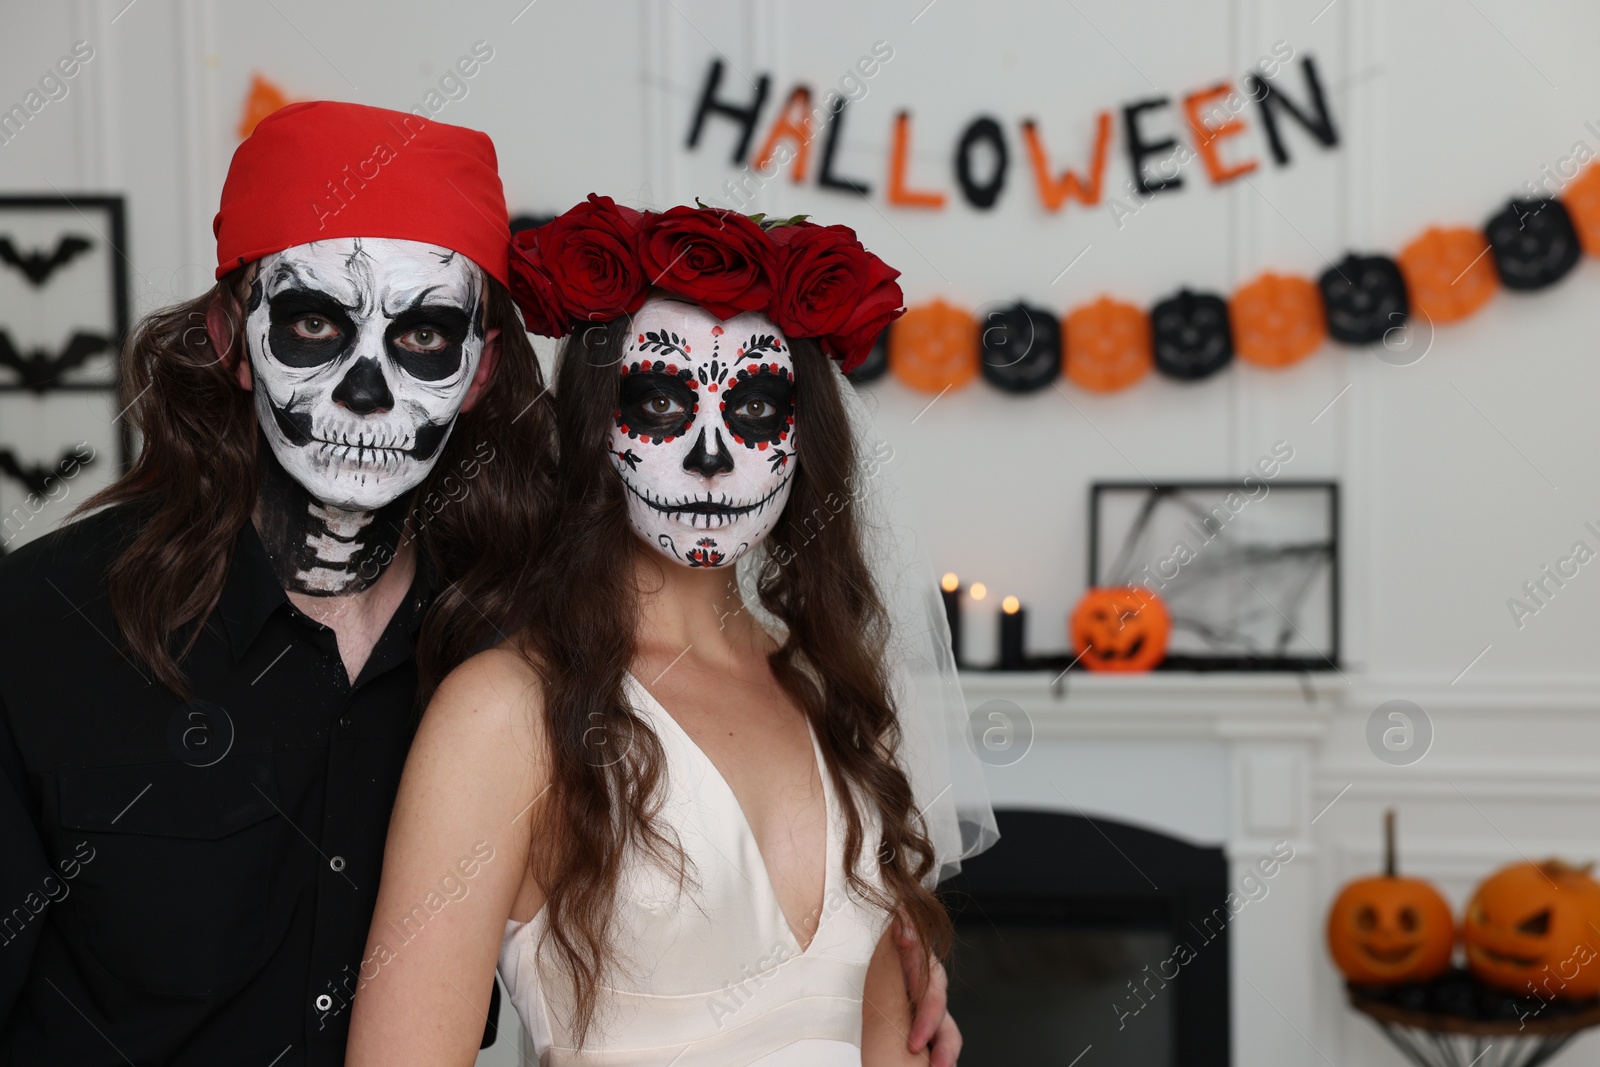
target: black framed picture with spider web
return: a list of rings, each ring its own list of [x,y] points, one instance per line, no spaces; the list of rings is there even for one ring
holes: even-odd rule
[[[1157,592],[1172,615],[1172,634],[1161,670],[1335,671],[1340,667],[1339,502],[1337,482],[1251,479],[1244,481],[1098,482],[1090,490],[1089,575],[1091,586],[1142,585]]]

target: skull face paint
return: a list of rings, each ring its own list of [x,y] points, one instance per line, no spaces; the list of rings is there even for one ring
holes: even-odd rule
[[[441,247],[404,240],[349,238],[300,245],[263,258],[251,288],[245,329],[260,427],[277,461],[318,503],[349,511],[371,511],[393,502],[422,482],[440,455],[476,372],[485,342],[479,315],[484,286],[481,270],[468,258]]]
[[[723,321],[696,305],[653,296],[632,320],[632,333],[621,360],[618,406],[614,413],[611,448],[614,467],[625,485],[630,522],[643,539],[677,563],[691,567],[728,567],[769,533],[787,501],[797,463],[794,429],[795,376],[788,341],[769,319],[751,312]]]

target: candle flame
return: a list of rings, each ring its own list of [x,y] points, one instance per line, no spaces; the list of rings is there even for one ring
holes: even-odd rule
[[[1020,602],[1016,596],[1006,596],[1002,602],[1002,609],[1007,614],[1016,614],[1020,609]]]
[[[970,595],[975,600],[983,600],[987,594],[987,589],[985,585],[980,582],[971,583],[970,590]]]
[[[959,587],[959,577],[953,572],[948,572],[943,577],[941,581],[941,588],[947,592],[955,592]]]

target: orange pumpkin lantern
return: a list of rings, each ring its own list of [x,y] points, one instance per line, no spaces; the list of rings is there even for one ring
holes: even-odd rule
[[[1516,863],[1491,874],[1477,889],[1466,909],[1461,929],[1468,964],[1473,974],[1485,983],[1517,995],[1578,1000],[1600,996],[1600,886],[1585,867],[1578,868],[1554,859],[1539,863]]]
[[[1267,272],[1236,291],[1229,303],[1230,319],[1237,356],[1262,367],[1281,368],[1298,362],[1319,348],[1327,334],[1318,286],[1309,279]]]
[[[1396,865],[1394,811],[1385,813],[1385,873],[1352,881],[1341,890],[1329,912],[1326,931],[1328,947],[1336,966],[1352,984],[1378,986],[1427,981],[1448,969],[1453,951],[1455,930],[1450,907],[1438,890],[1425,880],[1398,876]]]
[[[1500,284],[1487,239],[1479,230],[1464,227],[1444,229],[1435,227],[1429,229],[1402,250],[1397,258],[1406,282],[1413,315],[1420,313],[1437,323],[1453,322],[1470,316],[1492,298]]]
[[[1578,233],[1584,251],[1591,256],[1600,256],[1600,160],[1587,166],[1578,177],[1563,190],[1560,198],[1565,206]]]
[[[1140,586],[1094,587],[1086,592],[1074,610],[1069,623],[1069,636],[1082,664],[1093,671],[1118,672],[1141,672],[1153,668],[1165,657],[1171,626],[1170,613],[1161,598],[1148,588]]]
[[[1071,312],[1066,319],[1066,376],[1080,387],[1097,392],[1108,392],[1125,388],[1143,377],[1153,364],[1149,321],[1141,308],[1105,297]]]
[[[934,393],[965,386],[979,374],[979,338],[977,324],[972,315],[941,300],[936,301],[908,309],[890,329],[888,355],[890,370],[902,381],[913,388]]]

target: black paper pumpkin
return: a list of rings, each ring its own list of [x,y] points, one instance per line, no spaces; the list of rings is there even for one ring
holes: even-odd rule
[[[1042,388],[1059,377],[1061,366],[1061,334],[1059,321],[1046,310],[1018,302],[1012,306],[988,309],[980,313],[981,371],[986,380],[999,389],[1014,393],[1027,393]]]
[[[888,370],[888,344],[889,332],[893,328],[892,324],[880,332],[865,360],[847,375],[850,381],[856,384],[866,384],[881,378]]]
[[[1219,296],[1182,289],[1179,293],[1156,304],[1150,312],[1155,365],[1158,371],[1171,378],[1188,381],[1206,378],[1228,364],[1235,355],[1226,301]]]
[[[1576,264],[1581,254],[1581,244],[1567,209],[1559,200],[1546,198],[1512,199],[1507,207],[1488,221],[1485,230],[1502,284],[1510,290],[1536,290],[1555,283]]]
[[[1360,256],[1350,254],[1320,276],[1319,286],[1328,332],[1335,340],[1351,345],[1369,345],[1381,342],[1387,331],[1404,325],[1409,314],[1409,301],[1404,279],[1396,262],[1383,255]]]

